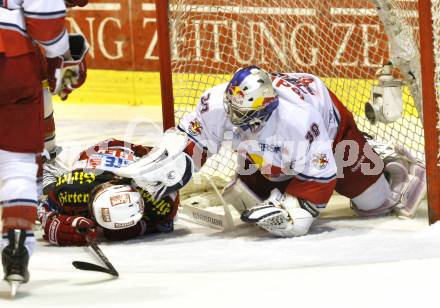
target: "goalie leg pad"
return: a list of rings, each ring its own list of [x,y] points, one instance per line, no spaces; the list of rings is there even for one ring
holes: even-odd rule
[[[227,185],[224,189],[222,196],[226,203],[233,205],[236,210],[241,213],[247,209],[249,209],[261,204],[262,200],[245,184],[237,177]]]
[[[414,217],[417,209],[426,193],[426,171],[423,165],[416,160],[410,153],[410,152],[401,146],[395,146],[393,153],[389,152],[384,159],[385,161],[385,173],[387,179],[382,175],[380,179],[360,195],[352,199],[352,209],[360,216],[374,216],[386,214],[392,211],[401,217]],[[380,201],[385,196],[386,200]]]
[[[426,184],[426,168],[414,158],[409,151],[401,146],[396,146],[395,150],[399,158],[387,164],[385,170],[389,176],[390,187],[392,192],[391,196],[391,200],[397,204],[394,210],[399,217],[406,217],[410,218],[414,217],[417,209],[426,194],[427,189]]]

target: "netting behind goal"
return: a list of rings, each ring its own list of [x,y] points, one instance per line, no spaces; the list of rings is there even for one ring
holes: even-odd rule
[[[389,44],[384,26],[372,1],[340,0],[324,1],[308,0],[304,1],[288,0],[169,0],[169,18],[171,46],[173,88],[176,123],[185,114],[192,111],[203,91],[217,84],[228,81],[232,73],[241,67],[255,63],[271,72],[306,72],[320,76],[326,84],[353,113],[360,129],[384,142],[403,143],[420,159],[424,158],[423,126],[408,86],[404,90],[404,115],[395,123],[371,125],[365,117],[364,105],[370,98],[371,86],[376,83],[376,71],[390,60]],[[417,48],[419,41],[417,1],[378,1],[389,3],[392,14],[409,30],[408,40]],[[225,179],[233,175],[235,162],[234,153],[225,148],[210,161],[203,171],[211,175],[218,175]],[[412,48],[410,44],[402,48]]]

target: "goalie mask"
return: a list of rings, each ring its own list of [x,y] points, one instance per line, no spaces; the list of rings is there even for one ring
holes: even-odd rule
[[[230,121],[235,125],[246,129],[252,126],[258,125],[269,117],[272,112],[278,105],[278,96],[273,87],[270,75],[265,71],[256,66],[250,66],[238,70],[230,81],[224,94],[224,105]]]
[[[129,228],[137,224],[143,216],[144,210],[144,201],[140,193],[132,186],[125,184],[121,185],[108,182],[94,188],[90,196],[90,204],[89,202],[90,211],[95,220],[101,227],[113,230]]]

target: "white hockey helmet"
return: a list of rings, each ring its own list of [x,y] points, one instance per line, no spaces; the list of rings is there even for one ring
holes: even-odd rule
[[[90,196],[90,200],[89,204],[91,213],[95,220],[101,227],[114,230],[119,229],[124,229],[136,225],[142,217],[144,212],[144,201],[139,191],[127,184],[115,184],[111,182],[108,182],[95,187]]]
[[[250,66],[238,70],[229,83],[224,94],[224,105],[229,118],[232,124],[246,129],[251,126],[259,124],[266,119],[279,104],[278,95],[273,88],[270,76],[266,71],[256,66]]]

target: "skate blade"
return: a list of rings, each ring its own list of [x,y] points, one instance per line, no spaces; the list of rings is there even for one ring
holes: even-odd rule
[[[5,280],[9,283],[10,287],[10,294],[11,298],[14,298],[20,286],[23,282],[24,280],[22,276],[18,275],[9,275]]]
[[[15,298],[17,292],[21,284],[21,282],[17,281],[11,281],[9,282],[10,286],[10,294],[11,298]]]

